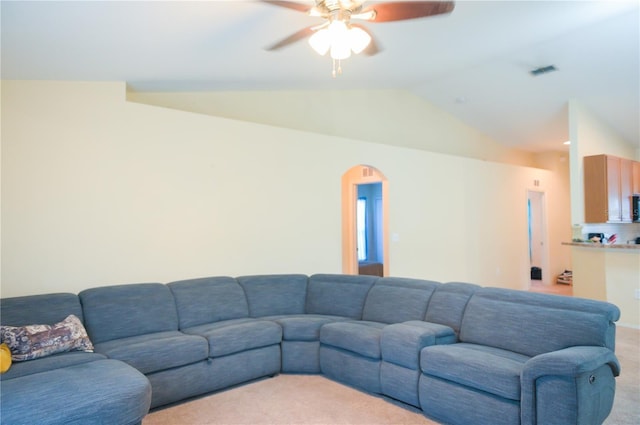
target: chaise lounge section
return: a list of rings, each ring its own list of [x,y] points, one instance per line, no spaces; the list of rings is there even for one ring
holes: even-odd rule
[[[77,294],[53,294],[1,299],[1,323],[3,327],[55,323],[72,314],[81,319],[95,352],[71,351],[16,363],[1,378],[0,399],[2,424],[40,423],[45,424],[88,423],[139,424],[148,410],[279,373],[319,373],[367,392],[381,395],[420,408],[426,416],[448,424],[601,424],[611,411],[619,367],[615,354],[615,322],[620,316],[616,306],[603,302],[479,286],[467,283],[441,283],[427,280],[371,276],[282,274],[253,276],[196,278],[167,283],[140,283],[91,288]],[[73,409],[59,409],[54,402],[74,400]]]
[[[99,353],[79,351],[71,351],[20,362],[15,362],[8,371],[0,376],[0,423],[17,425],[52,424],[96,425],[107,423],[127,425],[140,424],[149,409],[151,398],[151,386],[148,379],[139,371],[121,361],[110,359]],[[68,293],[51,294],[9,298],[0,300],[1,325],[19,327],[32,324],[53,324],[61,321],[71,314],[82,320],[83,312],[77,295]]]

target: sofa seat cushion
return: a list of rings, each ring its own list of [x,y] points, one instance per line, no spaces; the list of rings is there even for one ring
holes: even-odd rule
[[[38,373],[83,363],[106,359],[106,356],[101,354],[78,351],[67,352],[27,361],[13,363],[10,369],[0,376],[1,381],[7,380]]]
[[[320,331],[320,343],[353,352],[369,358],[377,359],[381,359],[380,340],[382,331],[387,324],[377,322],[359,321],[351,321],[347,322],[340,322],[327,324],[322,327]]]
[[[0,402],[2,406],[0,419],[0,423],[7,424],[72,425],[95,425],[107,423],[125,425],[139,424],[149,410],[151,399],[151,386],[148,379],[138,371],[122,362],[108,359],[103,359],[84,363],[3,381]]]
[[[456,342],[457,338],[453,329],[447,326],[433,323],[418,321],[409,321],[404,323],[392,324],[384,328],[382,332],[380,345],[381,347],[381,355],[384,360],[391,363],[415,370],[419,370],[419,360],[420,352],[423,347],[440,344],[448,344]]]
[[[521,392],[520,375],[525,363],[531,357],[497,348],[465,343],[430,346],[422,349],[420,364],[422,373],[469,387],[478,389],[511,400],[519,401]]]
[[[322,315],[303,315],[282,316],[270,318],[281,326],[283,331],[283,340],[292,341],[318,341],[320,338],[320,330],[325,324],[351,320],[345,317]]]
[[[209,347],[209,357],[220,357],[252,349],[278,344],[282,341],[282,328],[276,323],[271,321],[255,319],[236,319],[234,320],[224,321],[182,330],[189,334],[197,334],[207,339]]]
[[[110,358],[120,360],[125,362],[146,374],[194,363],[208,358],[208,345],[206,339],[193,335],[188,335],[178,331],[168,331],[137,336],[108,341],[95,345],[96,351],[105,355]]]

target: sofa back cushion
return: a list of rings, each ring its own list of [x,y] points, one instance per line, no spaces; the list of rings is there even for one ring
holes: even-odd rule
[[[306,304],[306,313],[311,314],[319,314],[341,316],[356,319],[361,319],[365,300],[368,293],[375,282],[379,277],[373,276],[318,274],[310,277],[308,285]]]
[[[63,321],[68,315],[73,314],[83,322],[83,314],[80,301],[77,295],[69,293],[55,293],[49,294],[26,296],[0,299],[0,325],[21,326],[40,324],[49,325]]]
[[[167,286],[159,283],[140,283],[135,284],[108,286],[88,289],[80,292],[79,296],[82,304],[86,328],[90,337],[94,344],[117,339],[157,332],[169,331],[178,329],[178,320],[174,298]]]
[[[619,319],[620,311],[615,305],[600,301],[496,288],[481,288],[471,297],[464,314],[460,335],[460,341],[500,348],[531,356],[553,351],[573,346],[603,346],[614,350],[615,340],[615,321]]]
[[[464,311],[471,297],[481,286],[472,284],[457,282],[449,282],[438,287],[430,300],[424,320],[428,322],[445,325],[453,329],[457,336],[459,334]]]
[[[249,313],[251,317],[259,317],[279,315],[302,314],[305,312],[305,307],[308,277],[305,275],[292,274],[288,275],[263,275],[238,277],[237,279],[244,290],[246,295],[249,307]]]
[[[363,310],[362,320],[386,323],[398,323],[413,320],[420,320],[424,318],[430,298],[440,283],[432,281],[414,279],[385,277],[378,280],[368,293]]]
[[[175,298],[178,313],[180,329],[226,320],[248,317],[248,307],[244,291],[235,278],[227,277],[207,277],[173,282],[168,285]]]

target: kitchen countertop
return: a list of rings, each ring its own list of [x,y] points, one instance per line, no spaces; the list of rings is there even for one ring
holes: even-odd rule
[[[640,244],[627,244],[623,243],[607,244],[588,242],[562,242],[562,245],[574,246],[579,247],[599,249],[619,249],[636,250],[640,250]]]

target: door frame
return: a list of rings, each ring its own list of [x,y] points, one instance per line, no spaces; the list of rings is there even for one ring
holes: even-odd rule
[[[344,274],[358,275],[357,243],[356,206],[358,195],[357,186],[361,184],[381,183],[382,187],[382,227],[383,265],[383,275],[386,276],[390,275],[389,265],[388,232],[388,183],[387,179],[379,170],[374,167],[366,165],[357,165],[348,170],[342,177],[342,270]]]
[[[540,216],[531,220],[539,223],[539,228],[536,232],[540,242],[539,252],[540,260],[540,266],[542,269],[542,284],[549,285],[553,284],[551,277],[552,275],[550,270],[547,225],[546,192],[534,189],[527,189],[527,194],[526,198],[528,203],[534,200],[537,204],[534,208],[533,201],[531,210],[532,216],[536,210],[539,212]],[[527,218],[528,234],[527,240],[528,246],[528,252],[532,242],[537,238],[529,234],[529,218]],[[530,256],[530,267],[533,266]]]

